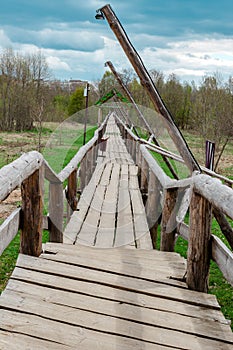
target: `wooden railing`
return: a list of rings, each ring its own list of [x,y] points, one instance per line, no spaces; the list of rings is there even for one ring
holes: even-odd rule
[[[210,259],[213,259],[217,264],[228,282],[233,286],[233,254],[219,238],[211,233],[212,214],[213,212],[219,223],[223,233],[226,237],[233,250],[233,231],[228,222],[226,216],[233,220],[233,191],[231,187],[233,182],[225,177],[209,171],[205,168],[201,168],[203,173],[194,172],[189,178],[178,180],[171,179],[162,169],[151,154],[150,149],[178,161],[183,161],[178,156],[150,144],[139,138],[116,116],[116,120],[129,152],[139,168],[139,182],[145,205],[148,222],[154,247],[156,246],[157,234],[157,229],[160,222],[161,228],[161,234],[160,249],[164,251],[173,251],[178,234],[188,241],[187,264],[187,270],[186,281],[189,287],[194,290],[207,292],[208,288],[208,280]],[[189,225],[185,224],[184,221],[187,212],[189,217]],[[203,174],[204,172],[209,173],[209,175]]]
[[[24,154],[19,158],[8,165],[4,166],[0,171],[0,201],[6,199],[12,191],[18,187],[21,187],[22,204],[21,208],[17,208],[3,223],[0,227],[0,256],[5,249],[17,234],[19,229],[21,230],[20,245],[20,252],[28,255],[39,256],[42,250],[42,232],[43,228],[48,228],[49,232],[49,240],[52,242],[63,242],[63,225],[65,213],[64,206],[64,199],[66,200],[68,209],[66,215],[66,221],[68,221],[72,212],[76,210],[77,202],[77,182],[79,177],[80,182],[79,186],[80,192],[87,185],[95,168],[98,151],[98,146],[101,142],[102,137],[105,131],[107,121],[109,116],[107,116],[102,124],[95,132],[94,136],[86,145],[82,146],[66,167],[58,174],[55,173],[40,153],[34,151]],[[49,197],[48,214],[45,218],[43,215],[43,208],[44,180],[49,180]],[[64,192],[64,183],[67,179],[68,184]]]

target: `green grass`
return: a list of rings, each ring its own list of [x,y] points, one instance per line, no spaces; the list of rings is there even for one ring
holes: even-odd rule
[[[20,245],[20,233],[18,233],[14,239],[5,250],[0,257],[0,293],[3,291],[12,272],[15,266],[16,261],[19,253]],[[63,150],[58,148],[52,150],[55,152],[51,153],[47,160],[52,162],[56,172],[56,164],[61,165],[63,169],[69,162],[77,152],[79,148],[83,145],[83,138],[82,129],[77,133],[77,137],[72,144],[68,148],[63,145]],[[93,137],[96,127],[92,127],[87,129],[86,138],[86,143]],[[49,235],[48,231],[43,231],[43,242],[47,242]],[[44,215],[47,214],[47,210],[48,209],[44,208]],[[46,134],[51,132],[46,129],[44,131]],[[2,159],[2,166],[6,164]],[[0,219],[0,225],[4,221]],[[69,135],[67,135],[68,140]],[[15,155],[16,159],[18,157]],[[0,161],[1,163],[1,156]]]
[[[3,252],[0,258],[0,293],[3,291],[14,268],[19,253],[20,247],[20,233],[18,233],[9,245],[7,249]],[[43,243],[47,242],[48,240],[49,235],[48,231],[44,230],[43,233],[43,237],[42,239]]]

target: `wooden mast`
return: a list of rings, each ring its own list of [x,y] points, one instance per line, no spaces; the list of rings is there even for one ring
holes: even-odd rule
[[[142,60],[137,52],[131,43],[124,29],[121,24],[110,5],[106,5],[98,10],[102,16],[106,18],[110,26],[126,54],[128,58],[135,70],[140,80],[141,84],[145,89],[149,95],[158,114],[162,119],[165,123],[167,129],[171,137],[190,171],[192,172],[196,170],[201,171],[199,166],[197,162],[191,152],[179,129],[175,123],[170,113],[167,109],[158,92],[149,74],[144,65]]]

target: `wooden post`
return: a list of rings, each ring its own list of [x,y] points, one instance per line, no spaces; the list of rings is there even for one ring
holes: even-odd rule
[[[68,202],[67,219],[69,222],[70,217],[72,214],[77,208],[77,169],[75,169],[70,175],[68,178],[68,185],[66,197]]]
[[[148,171],[149,173],[148,165],[144,157],[142,155],[141,164],[141,178],[140,189],[142,193],[147,193],[148,187]]]
[[[63,214],[64,210],[63,205],[63,187],[62,183],[50,183],[49,190],[49,224],[50,238],[50,242],[54,242],[61,243],[63,242]]]
[[[82,160],[80,166],[80,187],[81,193],[86,185],[86,155],[85,155]]]
[[[88,150],[86,154],[86,172],[85,181],[85,185],[89,185],[88,184],[92,175],[92,148]]]
[[[22,213],[21,228],[20,253],[38,257],[42,251],[42,238],[43,216],[43,192],[44,174],[44,170],[43,165],[40,169],[36,170],[33,174],[23,181],[21,186],[22,202]]]
[[[133,137],[132,140],[132,154],[131,154],[134,161],[135,163],[136,161],[136,142],[137,142]]]
[[[156,249],[157,235],[158,223],[161,212],[161,208],[160,201],[161,196],[160,192],[161,186],[158,180],[155,175],[152,171],[149,171],[148,192],[148,197],[146,205],[146,211],[147,219],[150,231],[153,248]]]
[[[176,212],[175,207],[177,199],[178,190],[177,188],[173,188],[171,189],[167,189],[165,195],[164,205],[162,214],[161,231],[161,235],[160,250],[163,251],[168,251],[173,252],[174,250],[175,243],[176,221]]]
[[[211,204],[203,197],[199,194],[194,191],[192,195],[190,206],[190,228],[189,241],[187,263],[187,277],[186,281],[189,288],[197,291],[204,292],[208,292],[208,284],[209,268],[211,252],[211,208]]]
[[[138,139],[136,142],[136,165],[140,166],[139,165],[140,163],[140,153],[141,155],[140,148],[140,142]]]

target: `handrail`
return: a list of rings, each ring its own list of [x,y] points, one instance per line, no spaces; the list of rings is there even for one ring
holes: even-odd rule
[[[223,233],[232,247],[233,230],[226,226],[226,215],[233,220],[233,189],[226,185],[222,184],[221,180],[229,183],[228,179],[219,175],[220,179],[213,178],[214,172],[211,172],[211,176],[205,174],[201,174],[197,171],[193,172],[192,176],[184,179],[178,180],[172,179],[164,172],[150,152],[150,147],[140,139],[134,135],[124,123],[117,118],[121,131],[122,135],[125,139],[126,146],[129,152],[135,159],[135,148],[137,151],[136,162],[139,168],[139,184],[144,198],[147,217],[150,228],[151,236],[156,242],[157,236],[157,228],[161,220],[161,242],[160,249],[167,251],[174,251],[176,236],[178,233],[185,239],[189,241],[187,272],[187,284],[192,289],[200,291],[207,291],[207,286],[210,254],[209,247],[213,247],[211,257],[216,262],[226,279],[233,285],[233,254],[220,239],[211,234],[211,206],[213,206],[213,212],[221,215],[216,216]],[[182,220],[189,209],[190,225],[186,225]]]
[[[36,151],[32,151],[24,154],[16,160],[0,169],[0,201],[6,199],[13,190],[20,186],[23,190],[22,195],[22,207],[14,211],[4,222],[0,227],[0,255],[5,249],[15,236],[20,227],[23,233],[21,239],[29,240],[29,236],[32,241],[23,244],[25,247],[23,253],[33,255],[39,255],[41,252],[41,240],[33,241],[31,232],[27,232],[30,226],[29,223],[32,219],[31,225],[42,234],[43,218],[42,203],[44,178],[48,180],[50,185],[50,194],[48,222],[50,233],[50,238],[54,241],[61,242],[63,237],[62,235],[63,217],[63,182],[68,179],[73,179],[68,181],[67,194],[67,200],[70,204],[71,210],[75,210],[77,203],[76,196],[77,188],[77,166],[86,167],[87,162],[89,166],[88,177],[83,170],[82,178],[83,186],[88,182],[91,172],[94,169],[97,156],[97,149],[93,150],[101,141],[109,116],[108,114],[101,125],[95,132],[94,136],[86,145],[82,146],[64,169],[58,174],[55,173],[43,156],[43,155]],[[33,203],[32,197],[36,198],[36,203]],[[35,223],[35,217],[37,218]]]
[[[43,162],[43,155],[36,151],[32,151],[22,155],[22,156],[11,163],[7,165],[0,169],[0,201],[6,199],[9,194],[16,188],[21,185],[24,180],[26,179],[42,166]]]

